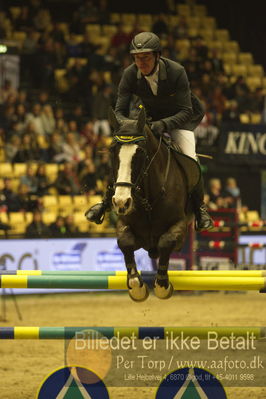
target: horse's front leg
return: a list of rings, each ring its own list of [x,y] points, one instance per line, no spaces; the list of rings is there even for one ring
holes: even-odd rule
[[[119,223],[118,230],[118,245],[124,255],[125,263],[127,270],[127,283],[129,295],[132,300],[139,302],[145,301],[149,295],[149,291],[147,285],[144,283],[142,278],[137,269],[137,266],[135,261],[134,252],[136,248],[135,236],[130,230],[129,226]]]
[[[155,277],[154,286],[154,292],[157,297],[161,299],[167,299],[171,297],[173,293],[173,287],[169,279],[168,274],[169,260],[172,252],[176,247],[179,251],[183,244],[186,235],[187,227],[187,223],[182,220],[177,223],[170,228],[167,232],[160,237],[158,245],[159,255],[159,261],[157,273]]]

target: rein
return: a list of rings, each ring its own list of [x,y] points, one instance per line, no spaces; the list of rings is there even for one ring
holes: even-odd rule
[[[159,195],[153,203],[152,205],[147,198],[147,190],[148,192],[147,183],[147,179],[149,170],[160,150],[162,143],[163,136],[160,135],[158,146],[155,152],[150,160],[147,154],[147,151],[140,147],[142,151],[145,151],[145,156],[141,171],[136,179],[135,183],[123,182],[116,182],[113,174],[113,187],[128,187],[133,190],[133,194],[138,202],[141,204],[145,211],[150,212],[152,211],[152,206],[159,198],[160,195],[165,195],[166,190],[165,186],[168,178],[170,166],[170,146],[166,144],[167,146],[167,161],[163,184],[160,191]],[[143,135],[130,140],[125,141],[123,137],[121,140],[119,136],[115,136],[116,142],[123,144],[130,142],[132,143],[136,143],[145,139]],[[139,184],[143,180],[144,182],[144,197],[141,193],[141,188]],[[149,160],[148,164],[145,169],[146,160]]]

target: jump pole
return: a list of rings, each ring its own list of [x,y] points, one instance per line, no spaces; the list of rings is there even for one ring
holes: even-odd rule
[[[126,337],[133,339],[143,339],[147,338],[158,339],[173,339],[182,334],[183,338],[196,336],[201,339],[207,339],[211,334],[217,338],[224,337],[243,337],[246,339],[251,339],[251,336],[256,337],[253,339],[265,339],[266,335],[266,327],[0,327],[0,340],[8,339],[11,340],[29,339],[38,340],[47,340],[54,339],[58,340],[69,339],[99,339],[103,337],[110,339],[115,337],[119,339]]]
[[[40,276],[28,276],[2,275],[0,278],[0,288],[34,288],[57,289],[91,289],[96,290],[100,289],[115,290],[127,290],[127,276]],[[231,290],[235,291],[252,290],[264,292],[266,288],[266,277],[192,277],[183,277],[171,276],[170,280],[173,286],[174,290]],[[152,278],[144,276],[143,280],[149,285],[152,286],[153,282]]]
[[[30,276],[127,276],[127,271],[94,271],[87,270],[69,271],[47,270],[15,270],[9,271],[5,270],[0,272],[0,276],[3,275]],[[183,270],[179,271],[173,270],[168,270],[168,276],[185,277],[187,276],[192,277],[266,277],[266,270]],[[154,277],[156,273],[155,271],[140,271],[140,274],[144,276],[150,276]]]

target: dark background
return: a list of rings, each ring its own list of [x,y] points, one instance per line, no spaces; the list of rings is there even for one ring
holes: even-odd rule
[[[253,0],[249,2],[238,0],[196,0],[196,4],[202,4],[206,5],[209,15],[215,17],[218,23],[218,28],[223,29],[227,29],[230,31],[232,40],[236,40],[240,43],[241,51],[248,51],[253,53],[256,63],[262,64],[266,69],[266,16],[265,9],[266,5],[264,1],[260,0]],[[120,0],[108,0],[108,8],[110,12],[131,13],[148,13],[152,14],[165,13],[168,11],[167,0],[132,0],[128,1]],[[72,12],[83,2],[79,0],[44,0],[43,3],[52,6],[54,15],[63,20],[67,19],[72,16]],[[22,0],[15,0],[11,3],[23,3]],[[185,2],[176,0],[176,4]],[[62,4],[64,4],[64,13],[62,13]],[[0,4],[6,1],[0,0]]]
[[[195,4],[203,4],[207,6],[208,14],[215,17],[218,23],[219,29],[227,29],[230,31],[232,40],[236,40],[240,43],[241,51],[245,52],[247,51],[252,52],[256,63],[262,64],[266,67],[266,3],[261,0],[253,0],[249,2],[236,0],[197,0]],[[110,9],[114,12],[135,12],[156,14],[167,10],[166,0],[159,0],[155,1],[149,0],[144,1],[138,0],[127,1],[113,0],[110,3]]]
[[[231,38],[238,41],[242,52],[248,51],[253,53],[255,61],[255,63],[263,64],[264,68],[266,68],[266,21],[265,10],[266,2],[259,0],[253,0],[249,2],[236,0],[206,0],[202,1],[197,1],[198,4],[205,4],[207,7],[210,15],[215,17],[218,23],[218,27],[228,29],[231,34]]]

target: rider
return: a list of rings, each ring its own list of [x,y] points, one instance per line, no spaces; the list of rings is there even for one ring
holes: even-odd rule
[[[184,67],[170,59],[161,57],[161,46],[159,37],[151,32],[143,32],[136,35],[131,42],[130,52],[133,56],[135,62],[124,70],[118,89],[118,96],[115,109],[118,119],[127,119],[129,115],[131,102],[134,94],[140,98],[148,116],[152,120],[151,128],[155,134],[168,133],[175,144],[181,149],[183,153],[197,160],[195,148],[195,139],[193,131],[203,118],[204,111],[198,98],[191,92],[187,76]],[[204,192],[202,177],[192,193],[192,197],[196,222],[197,231],[209,230],[214,226],[203,200]],[[105,212],[110,206],[113,190],[110,186],[102,202],[95,205],[86,212],[87,219],[96,223],[101,223]]]

